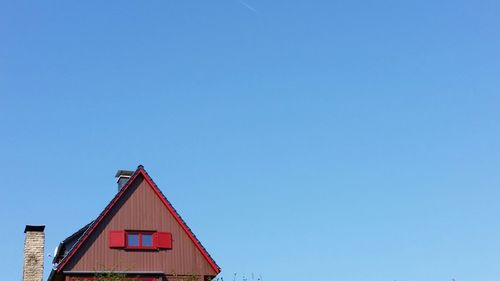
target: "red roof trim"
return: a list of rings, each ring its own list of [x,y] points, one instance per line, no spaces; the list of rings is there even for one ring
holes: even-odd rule
[[[209,263],[218,275],[220,269],[218,266],[208,253],[201,243],[195,236],[193,232],[189,228],[176,211],[175,209],[161,192],[157,186],[145,170],[141,164],[126,185],[122,188],[94,222],[90,228],[86,232],[75,247],[73,247],[70,253],[63,259],[62,263],[57,266],[57,272],[60,272],[63,268],[87,239],[90,235],[100,223],[109,211],[116,203],[130,186],[133,181],[141,174],[148,184],[152,187],[156,194],[183,229],[191,240]]]
[[[215,262],[210,256],[204,247],[202,246],[200,241],[196,238],[194,234],[179,215],[175,209],[161,192],[157,186],[141,165],[140,169],[145,178],[148,183],[153,189],[157,195],[177,221],[181,226],[188,236],[212,267],[218,275],[219,271],[220,273],[220,269]]]

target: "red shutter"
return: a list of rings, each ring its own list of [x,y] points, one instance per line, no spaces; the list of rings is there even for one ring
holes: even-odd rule
[[[125,231],[110,231],[109,234],[109,247],[114,248],[121,248],[125,247]]]
[[[172,234],[168,232],[158,232],[154,234],[154,242],[156,247],[162,249],[171,249],[172,247]]]

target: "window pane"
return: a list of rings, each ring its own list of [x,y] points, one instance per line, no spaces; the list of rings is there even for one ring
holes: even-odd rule
[[[139,239],[138,234],[127,234],[127,244],[128,246],[137,247],[139,246]]]
[[[152,239],[152,234],[142,234],[142,246],[145,247],[151,247],[153,246]]]

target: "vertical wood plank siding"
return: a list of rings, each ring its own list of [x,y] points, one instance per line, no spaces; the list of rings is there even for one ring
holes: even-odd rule
[[[65,267],[64,271],[97,271],[101,270],[124,271],[148,271],[163,272],[168,275],[208,275],[215,276],[216,273],[174,218],[169,212],[147,182],[141,177],[137,178],[120,200],[112,209],[74,257]],[[155,251],[145,251],[110,248],[108,244],[110,230],[140,230],[163,231],[172,233],[172,249]]]

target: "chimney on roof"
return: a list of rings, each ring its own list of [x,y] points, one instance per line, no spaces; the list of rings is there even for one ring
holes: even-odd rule
[[[22,281],[42,281],[43,277],[44,251],[45,234],[44,233],[45,225],[26,225],[25,231],[24,254],[23,270],[23,274]]]
[[[118,187],[118,191],[120,191],[125,184],[126,184],[133,174],[134,173],[133,171],[123,170],[118,170],[115,176],[117,179]]]

